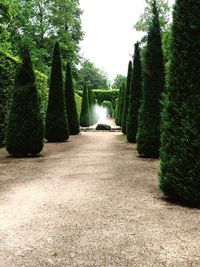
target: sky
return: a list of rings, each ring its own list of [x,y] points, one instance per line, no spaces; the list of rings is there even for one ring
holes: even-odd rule
[[[134,30],[134,25],[138,20],[139,16],[143,13],[145,5],[145,0],[80,0],[80,6],[83,11],[82,20],[82,26],[85,33],[84,39],[81,43],[81,55],[85,58],[93,62],[98,68],[102,69],[107,73],[108,77],[111,81],[115,78],[117,74],[127,75],[128,62],[131,58],[134,51],[134,45],[143,35],[143,34]],[[171,0],[169,2],[173,3],[175,1]]]

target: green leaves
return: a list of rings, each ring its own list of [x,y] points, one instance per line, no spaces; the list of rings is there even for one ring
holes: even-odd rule
[[[79,1],[77,0],[72,1],[68,0],[63,1],[59,0],[34,0],[30,1],[20,0],[9,0],[12,12],[12,20],[8,21],[6,30],[9,35],[10,46],[12,50],[13,54],[18,54],[19,46],[21,42],[30,48],[34,65],[36,69],[48,74],[51,63],[51,54],[55,41],[59,41],[61,46],[61,53],[64,60],[64,67],[68,59],[76,64],[79,62],[79,43],[83,36],[80,17],[81,13],[79,6]],[[2,39],[4,44],[5,41]]]
[[[164,85],[165,81],[164,76],[164,62],[162,48],[160,26],[158,17],[158,13],[154,2],[153,11],[153,19],[148,32],[148,38],[146,51],[144,63],[143,80],[142,97],[141,104],[139,112],[138,127],[137,138],[137,149],[140,155],[144,157],[159,157],[160,141],[160,123],[161,101],[161,95],[164,90]]]
[[[74,135],[79,134],[80,130],[79,123],[78,115],[76,105],[74,89],[73,84],[72,74],[71,70],[71,66],[69,62],[68,61],[66,68],[66,73],[65,90],[65,94],[66,108],[68,120],[69,130],[70,135]]]
[[[61,62],[60,49],[59,43],[56,43],[54,48],[52,64],[50,83],[49,98],[47,111],[46,122],[46,129],[45,136],[48,141],[53,142],[62,142],[68,140],[69,136],[68,122],[67,118],[65,98],[64,96],[64,92]]]
[[[146,0],[146,3],[147,5],[145,9],[143,14],[140,17],[138,21],[134,26],[137,31],[149,32],[148,31],[149,27],[151,24],[153,16],[152,15],[152,9],[153,3],[156,1],[152,0]],[[165,30],[169,21],[170,14],[170,10],[171,10],[168,3],[168,0],[157,0],[156,2],[158,9],[159,15],[159,19],[162,30]]]
[[[172,54],[169,75],[168,87],[166,88],[164,106],[162,118],[161,153],[161,160],[159,176],[160,187],[166,196],[180,200],[193,205],[200,205],[200,178],[199,174],[200,162],[200,156],[199,152],[200,148],[200,101],[199,84],[200,76],[197,70],[200,63],[200,34],[193,28],[199,27],[200,15],[199,10],[200,0],[177,0],[176,3],[173,16],[172,37]]]
[[[22,54],[23,55],[22,62],[17,69],[13,99],[9,116],[8,123],[6,141],[6,145],[7,151],[11,154],[15,156],[19,156],[36,155],[41,151],[43,147],[44,129],[43,120],[41,114],[39,101],[38,94],[35,81],[35,75],[32,66],[31,58],[27,49],[23,49]]]

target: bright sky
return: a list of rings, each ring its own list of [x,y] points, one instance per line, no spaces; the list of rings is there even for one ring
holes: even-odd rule
[[[85,33],[85,37],[81,44],[81,53],[83,57],[95,63],[96,66],[105,70],[110,80],[114,79],[117,74],[127,75],[128,61],[130,60],[133,53],[134,43],[142,38],[142,33],[136,32],[133,26],[138,20],[139,16],[143,13],[145,5],[145,0],[80,0],[80,6],[84,13],[82,17],[82,26]],[[174,0],[171,0],[169,2],[173,4]]]

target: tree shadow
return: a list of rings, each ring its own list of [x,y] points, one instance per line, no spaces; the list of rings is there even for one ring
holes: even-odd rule
[[[162,196],[164,197],[160,197],[161,201],[165,202],[166,203],[171,206],[178,206],[190,209],[198,209],[199,211],[200,207],[200,203],[196,203],[185,201],[177,197],[167,196],[169,197]]]

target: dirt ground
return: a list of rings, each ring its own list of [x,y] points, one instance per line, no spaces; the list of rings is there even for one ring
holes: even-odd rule
[[[143,266],[168,266],[173,267],[200,266],[200,210],[179,206],[165,201],[158,189],[157,182],[157,172],[159,164],[157,160],[142,159],[137,157],[136,146],[126,143],[121,133],[90,132],[71,137],[69,143],[47,144],[40,158],[16,159],[8,157],[4,149],[0,149],[0,267],[13,267],[22,266],[26,267],[55,266],[61,267],[74,266]]]

